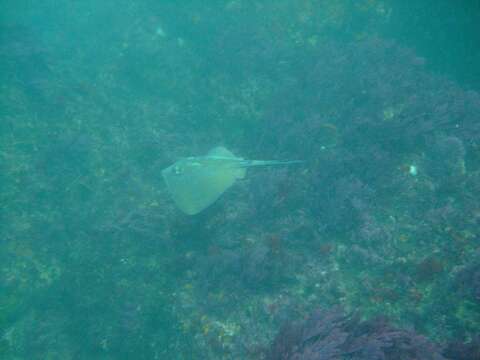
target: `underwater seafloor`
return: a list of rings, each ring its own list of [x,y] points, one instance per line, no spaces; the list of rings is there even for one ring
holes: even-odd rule
[[[107,1],[4,1],[0,23],[0,353],[1,359],[422,359],[480,359],[480,74],[479,7],[476,2],[422,1],[407,5],[399,1],[287,1],[269,2],[246,0],[209,2]],[[250,159],[305,160],[300,165],[252,170],[199,215],[187,216],[174,206],[160,172],[183,156],[200,155],[217,145],[227,146],[237,155]]]

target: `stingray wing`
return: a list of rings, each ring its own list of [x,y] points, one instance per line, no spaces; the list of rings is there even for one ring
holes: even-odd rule
[[[232,159],[218,159],[214,157],[218,154],[209,154],[205,157],[182,159],[171,166],[163,170],[162,173],[168,189],[174,201],[181,211],[189,215],[197,214],[209,206],[219,198],[228,188],[232,186],[237,178],[242,178],[245,174],[245,169],[233,167],[231,165]],[[234,158],[233,154],[229,154]],[[221,157],[225,157],[224,153]]]

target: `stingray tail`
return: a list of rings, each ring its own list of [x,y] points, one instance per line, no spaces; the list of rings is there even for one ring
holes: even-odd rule
[[[263,166],[267,166],[286,165],[303,163],[305,161],[299,160],[282,161],[272,160],[242,160],[239,165],[239,167],[244,167]]]

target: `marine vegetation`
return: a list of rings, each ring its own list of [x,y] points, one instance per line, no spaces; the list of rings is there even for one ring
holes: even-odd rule
[[[423,360],[446,360],[442,355],[442,348],[412,331],[404,330],[396,328],[381,318],[366,320],[361,320],[358,315],[346,315],[339,307],[328,310],[317,310],[312,313],[307,320],[299,323],[285,325],[276,337],[267,356],[267,360],[338,360],[342,359],[369,360],[398,360],[402,359]]]

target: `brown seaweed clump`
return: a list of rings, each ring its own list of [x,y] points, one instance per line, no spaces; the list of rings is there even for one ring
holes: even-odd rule
[[[290,324],[284,327],[276,337],[267,356],[268,360],[338,360],[342,359],[369,360],[399,360],[403,359],[418,360],[439,360],[446,359],[442,354],[440,347],[426,338],[412,331],[395,328],[383,319],[379,318],[365,321],[360,320],[358,316],[346,315],[339,307],[328,310],[316,310],[305,322]]]

